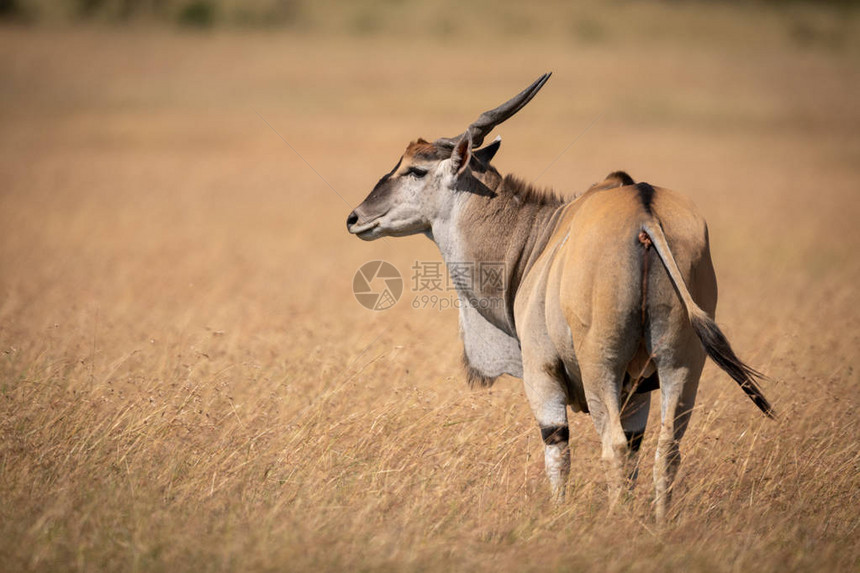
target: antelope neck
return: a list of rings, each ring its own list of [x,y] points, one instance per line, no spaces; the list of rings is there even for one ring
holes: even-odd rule
[[[458,293],[461,304],[469,304],[477,309],[484,318],[510,336],[516,337],[513,307],[518,288],[549,240],[565,201],[551,192],[539,191],[511,176],[497,177],[483,188],[490,193],[477,193],[468,189],[455,192],[449,212],[436,218],[432,225],[432,237],[439,248]]]

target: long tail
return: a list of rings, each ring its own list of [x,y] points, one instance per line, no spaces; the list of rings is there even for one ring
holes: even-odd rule
[[[659,222],[652,220],[643,224],[642,228],[649,237],[684,304],[691,324],[710,358],[734,380],[738,383],[743,390],[759,409],[770,418],[774,418],[775,414],[771,405],[762,393],[757,381],[766,378],[763,374],[748,366],[737,357],[725,336],[715,322],[693,300],[670,249]]]

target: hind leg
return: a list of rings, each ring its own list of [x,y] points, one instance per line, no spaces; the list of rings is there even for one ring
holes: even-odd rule
[[[600,436],[602,447],[602,459],[608,482],[610,508],[614,507],[625,487],[627,480],[629,453],[628,439],[624,430],[619,402],[621,382],[623,378],[623,370],[603,364],[581,364],[583,384],[591,418]]]
[[[646,427],[650,408],[651,398],[650,393],[636,393],[622,400],[621,417],[621,422],[627,442],[628,452],[625,467],[625,475],[628,487],[632,488],[638,476],[638,468],[639,452]]]
[[[655,511],[657,522],[661,523],[665,521],[676,475],[681,459],[679,444],[687,428],[695,402],[699,379],[704,362],[704,353],[700,347],[692,349],[683,363],[665,360],[657,363],[661,386],[661,427],[658,439],[654,470],[655,498]]]

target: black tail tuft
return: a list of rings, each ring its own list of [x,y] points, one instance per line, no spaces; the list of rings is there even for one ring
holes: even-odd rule
[[[728,341],[715,322],[706,316],[694,316],[690,320],[709,357],[733,379],[738,383],[743,390],[761,411],[770,418],[774,418],[775,414],[771,405],[764,396],[756,381],[765,377],[764,375],[745,364],[736,356]]]

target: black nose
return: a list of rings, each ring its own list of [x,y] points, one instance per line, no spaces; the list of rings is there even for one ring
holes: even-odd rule
[[[357,223],[359,218],[357,214],[353,210],[349,215],[346,222],[347,226],[347,228],[349,228],[356,223]]]

